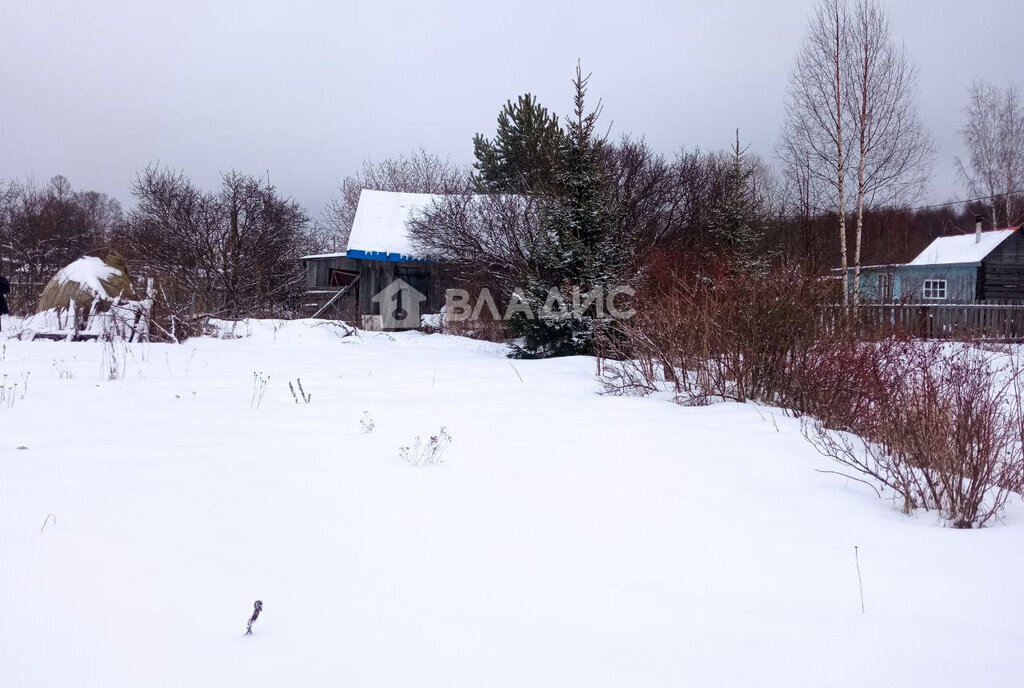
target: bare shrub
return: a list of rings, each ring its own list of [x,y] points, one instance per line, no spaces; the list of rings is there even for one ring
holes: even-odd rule
[[[59,380],[73,379],[74,375],[71,370],[67,367],[66,363],[62,358],[60,361],[53,359],[53,368],[57,371]]]
[[[318,248],[314,230],[303,208],[262,179],[232,171],[223,174],[219,188],[208,191],[199,188],[183,173],[151,165],[137,175],[131,190],[137,202],[116,242],[140,273],[158,278],[168,308],[194,316],[208,314],[231,317],[279,314],[291,310],[290,305],[302,289],[303,275],[298,258]]]
[[[22,376],[21,382],[9,382],[7,373],[0,376],[0,408],[13,408],[16,401],[24,399],[27,393],[28,385],[28,372]]]
[[[694,269],[674,266],[672,256],[657,257],[646,267],[647,278],[634,298],[638,315],[604,335],[601,355],[612,361],[603,365],[606,390],[633,394],[668,389],[683,403],[704,403],[713,399],[756,400],[787,405],[795,398],[794,373],[822,337],[843,337],[843,331],[836,322],[821,328],[820,306],[827,301],[828,293],[819,280],[795,268],[781,267],[765,271],[738,270],[725,262],[711,262]]]
[[[112,381],[123,379],[126,371],[127,359],[131,354],[129,347],[125,340],[114,337],[101,337],[100,341],[101,351],[101,375],[103,380]]]
[[[621,394],[673,393],[678,403],[707,403],[715,400],[758,401],[780,405],[806,416],[805,434],[819,451],[838,462],[848,476],[891,492],[906,513],[916,509],[936,510],[953,527],[979,527],[998,515],[1013,494],[1024,490],[1024,413],[1020,399],[1024,370],[1016,353],[961,344],[917,341],[892,334],[870,342],[859,338],[863,331],[854,319],[823,309],[833,298],[825,284],[798,271],[779,268],[767,271],[734,270],[727,264],[707,262],[698,270],[652,262],[636,299],[637,317],[604,334],[600,366],[606,390]]]
[[[471,318],[466,320],[453,320],[443,319],[442,324],[442,333],[459,336],[497,343],[508,342],[512,336],[507,322],[500,318],[495,318],[485,310],[481,313],[481,317],[475,319]]]
[[[430,436],[428,440],[422,441],[418,435],[411,445],[400,447],[399,454],[402,459],[414,467],[439,464],[443,462],[443,456],[453,438],[442,425],[437,434]]]
[[[149,321],[149,336],[151,340],[172,343],[180,343],[192,337],[204,335],[211,314],[199,308],[198,300],[191,297],[186,287],[173,276],[165,273],[155,275],[152,287],[149,291],[151,303],[148,317]]]
[[[916,509],[937,510],[952,526],[960,528],[980,527],[998,515],[1014,492],[1024,489],[1024,450],[1021,443],[1024,424],[1020,395],[1023,370],[1017,356],[992,353],[972,346],[891,340],[860,345],[855,352],[835,351],[820,356],[805,372],[805,389],[814,388],[810,406],[816,419],[805,422],[805,434],[820,451],[843,466],[886,486],[901,500],[904,512]]]

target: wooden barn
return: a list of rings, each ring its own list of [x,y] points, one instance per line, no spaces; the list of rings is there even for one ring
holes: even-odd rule
[[[955,304],[991,304],[1024,303],[1024,236],[1018,227],[982,232],[979,225],[975,233],[938,238],[908,264],[862,267],[860,290],[865,301],[880,303]]]
[[[341,319],[369,330],[402,330],[420,328],[421,316],[439,313],[444,303],[444,289],[441,283],[441,265],[417,257],[412,247],[408,230],[410,219],[429,208],[439,198],[433,195],[362,190],[346,251],[338,253],[305,256],[302,260],[306,274],[306,289],[303,307],[309,317]]]

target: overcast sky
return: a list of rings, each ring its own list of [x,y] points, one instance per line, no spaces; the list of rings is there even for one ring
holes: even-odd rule
[[[737,126],[755,151],[771,156],[780,126],[786,80],[813,0],[617,1],[412,2],[279,0],[143,2],[139,0],[0,0],[0,179],[67,175],[75,188],[105,191],[130,205],[129,184],[137,170],[154,161],[184,170],[204,186],[214,184],[219,170],[233,168],[264,176],[318,216],[340,179],[356,170],[364,158],[380,159],[422,146],[460,163],[471,162],[473,133],[493,134],[496,115],[504,101],[528,90],[558,114],[570,110],[570,81],[577,57],[592,74],[591,93],[604,101],[604,122],[615,133],[641,134],[666,155],[682,147],[725,148]],[[1024,87],[1024,3],[1019,0],[887,0],[897,34],[919,66],[921,115],[940,146],[929,202],[948,200],[960,191],[952,172],[967,85],[977,78]]]

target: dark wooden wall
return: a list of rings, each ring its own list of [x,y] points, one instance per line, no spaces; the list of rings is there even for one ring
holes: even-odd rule
[[[380,315],[380,304],[372,301],[373,297],[397,279],[402,279],[415,289],[426,295],[428,299],[421,306],[421,314],[438,313],[444,304],[444,288],[439,277],[440,270],[438,264],[415,262],[393,262],[366,260],[359,260],[359,311],[361,315]]]
[[[428,298],[420,307],[421,314],[439,313],[445,302],[444,272],[439,264],[424,262],[395,262],[337,257],[305,258],[307,296],[311,306],[327,300],[333,288],[329,286],[330,270],[342,270],[359,273],[359,279],[349,292],[323,317],[341,317],[359,326],[363,315],[380,315],[380,305],[371,299],[397,279],[402,279]]]
[[[979,275],[979,301],[1024,301],[1024,237],[1019,229],[1006,239],[983,260]]]
[[[331,269],[355,272],[359,270],[359,261],[341,256],[336,257],[314,258],[304,259],[306,272],[306,289],[328,288],[329,284],[329,275]]]

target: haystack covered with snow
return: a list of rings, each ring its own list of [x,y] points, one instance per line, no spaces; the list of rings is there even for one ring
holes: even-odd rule
[[[134,300],[135,296],[123,258],[115,252],[110,251],[103,256],[85,256],[60,269],[48,283],[42,293],[37,309],[40,313],[51,310],[65,310],[74,302],[75,308],[82,312],[89,312],[95,302],[98,310],[105,310],[117,299]]]

